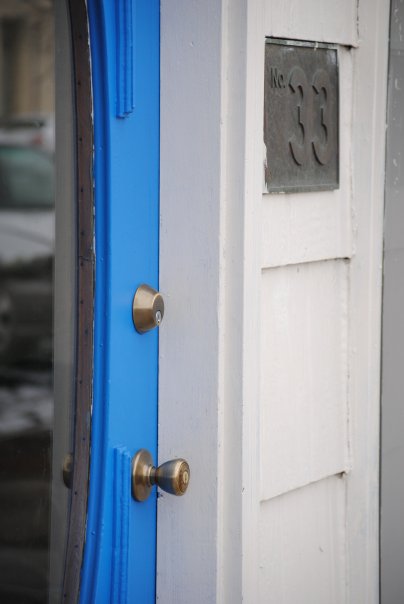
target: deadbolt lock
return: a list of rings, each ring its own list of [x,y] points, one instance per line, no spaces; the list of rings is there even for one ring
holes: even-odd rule
[[[162,295],[157,291],[145,284],[141,284],[138,288],[135,293],[132,306],[132,315],[135,328],[139,333],[145,333],[160,325],[164,315],[164,303]]]
[[[175,459],[164,463],[157,468],[154,466],[151,454],[145,449],[140,449],[133,458],[132,463],[132,494],[135,500],[141,502],[146,500],[150,495],[153,485],[156,484],[163,490],[177,496],[182,496],[187,490],[190,478],[190,469],[188,463],[183,459]]]

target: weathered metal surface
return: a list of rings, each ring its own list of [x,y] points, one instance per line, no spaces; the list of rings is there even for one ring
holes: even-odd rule
[[[338,58],[336,49],[326,45],[267,39],[265,55],[264,141],[266,148],[265,181],[265,192],[303,191],[335,189],[339,187],[338,92]]]

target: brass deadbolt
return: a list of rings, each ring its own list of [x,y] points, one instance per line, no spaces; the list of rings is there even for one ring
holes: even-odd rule
[[[132,311],[132,315],[135,328],[139,333],[145,333],[160,325],[164,315],[164,303],[162,295],[157,291],[145,284],[141,284],[138,288],[135,293],[133,300]]]
[[[141,502],[146,500],[150,495],[153,485],[156,484],[163,490],[177,496],[182,496],[187,490],[190,478],[190,469],[188,463],[183,459],[177,459],[166,462],[157,468],[153,464],[152,455],[145,449],[140,449],[133,458],[132,463],[132,494],[135,500]]]

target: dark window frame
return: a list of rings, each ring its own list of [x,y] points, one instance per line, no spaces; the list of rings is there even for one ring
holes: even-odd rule
[[[74,108],[75,122],[75,141],[77,232],[76,265],[77,294],[76,340],[74,422],[74,446],[70,512],[66,552],[63,588],[63,601],[75,603],[79,600],[81,570],[83,560],[86,525],[90,454],[91,407],[93,394],[94,284],[95,257],[94,246],[93,149],[92,96],[88,18],[85,0],[66,0],[70,19],[70,27],[72,47]]]

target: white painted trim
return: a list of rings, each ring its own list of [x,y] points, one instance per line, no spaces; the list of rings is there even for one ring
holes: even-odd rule
[[[230,4],[222,2],[222,44],[221,153],[221,262],[219,318],[220,331],[219,336],[219,439],[218,546],[217,602],[239,602],[242,589],[242,507],[241,502],[242,480],[242,394],[243,372],[243,280],[242,275],[244,231],[244,183],[245,111],[246,33],[245,29],[246,9],[244,0],[235,0]]]
[[[379,463],[381,314],[385,141],[389,8],[389,0],[375,0],[371,3],[359,2],[359,48],[355,50],[354,67],[353,149],[352,153],[354,256],[351,263],[351,306],[350,310],[351,332],[350,385],[349,390],[352,470],[348,477],[347,506],[347,550],[348,602],[356,603],[377,604],[379,600]]]
[[[188,494],[179,500],[168,496],[159,499],[157,592],[160,601],[178,604],[243,602],[253,604],[259,601],[260,417],[260,306],[261,306],[262,225],[262,128],[263,128],[264,35],[309,37],[313,25],[309,17],[305,21],[306,30],[288,29],[287,11],[277,0],[210,0],[191,4],[187,0],[161,0],[161,289],[166,299],[166,315],[160,332],[160,461],[182,455],[190,461],[192,478]],[[376,604],[378,598],[378,441],[379,438],[379,359],[380,359],[381,250],[382,250],[384,120],[387,81],[388,0],[375,0],[360,5],[360,47],[343,51],[353,53],[352,239],[349,236],[337,255],[350,257],[350,388],[351,469],[344,480],[347,484],[347,575],[346,602]],[[358,46],[354,1],[347,0],[347,32],[331,28],[321,33],[323,41]],[[298,8],[299,0],[288,0],[288,6]],[[309,0],[310,7],[322,0]]]
[[[306,0],[266,0],[265,21],[266,35],[283,38],[331,43],[337,43],[342,45],[357,46],[357,21],[356,17],[357,5],[357,0]]]
[[[220,258],[221,164],[221,0],[211,0],[197,3],[186,0],[161,0],[161,67],[160,288],[165,298],[166,307],[164,321],[160,331],[159,395],[159,462],[178,456],[188,459],[191,470],[191,481],[185,497],[177,498],[165,494],[158,499],[157,594],[159,601],[180,604],[193,602],[212,603],[217,599],[218,486],[219,342]]]
[[[243,352],[243,431],[242,440],[243,462],[242,524],[243,528],[242,575],[242,600],[247,604],[259,602],[259,549],[258,545],[260,486],[260,432],[259,428],[260,406],[260,336],[261,263],[262,165],[264,84],[263,78],[265,53],[264,4],[261,0],[252,3],[246,0],[247,12],[247,43],[246,47],[247,69],[245,84],[246,92],[244,214],[244,248],[243,277],[244,281]]]

